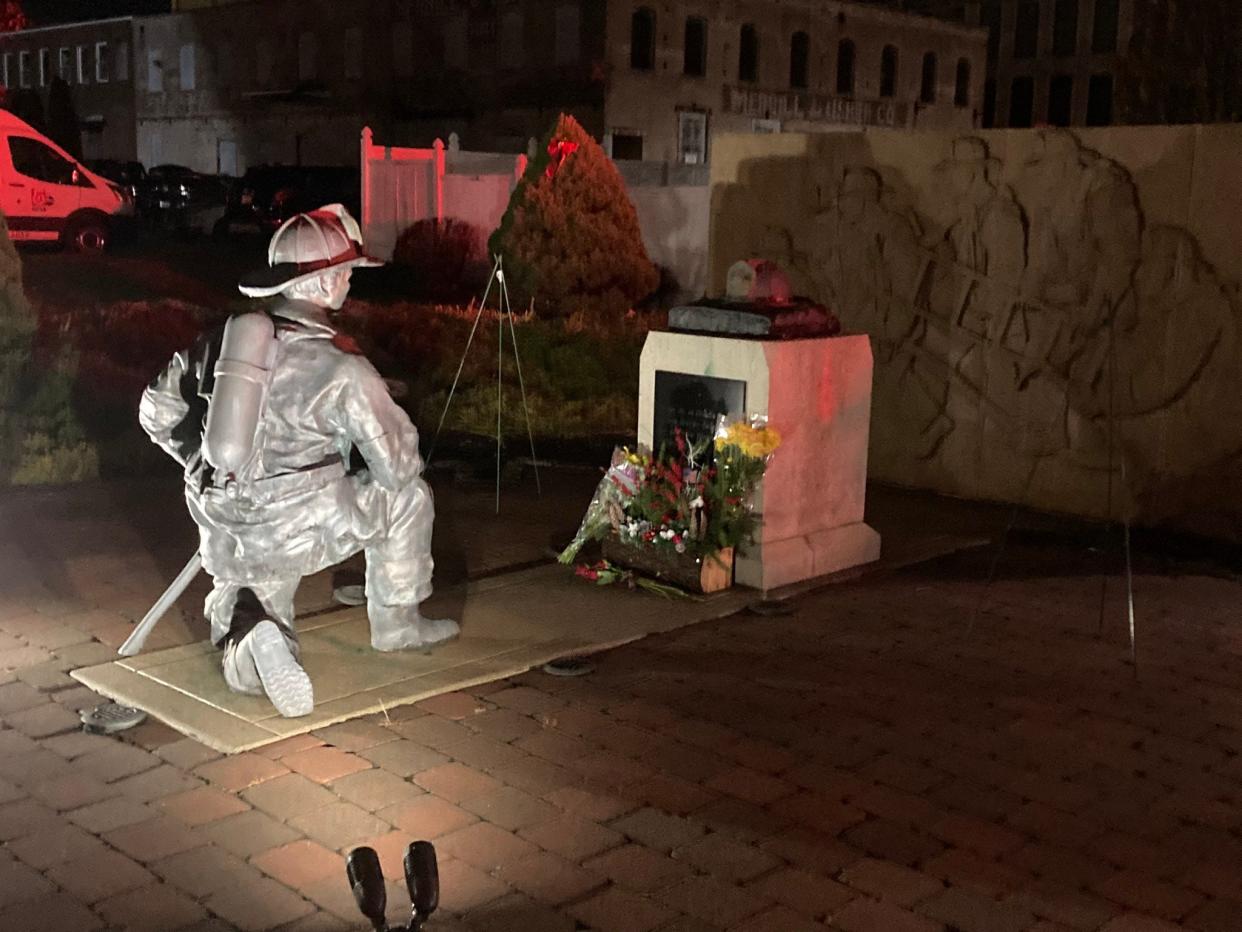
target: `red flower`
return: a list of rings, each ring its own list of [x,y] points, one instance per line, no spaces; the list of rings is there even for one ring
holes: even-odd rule
[[[549,143],[547,151],[550,157],[549,163],[545,171],[547,177],[552,178],[563,162],[565,158],[577,150],[578,143],[566,140],[556,140]]]
[[[576,575],[582,578],[593,581],[597,581],[599,577],[599,571],[585,565],[578,565],[575,569]]]

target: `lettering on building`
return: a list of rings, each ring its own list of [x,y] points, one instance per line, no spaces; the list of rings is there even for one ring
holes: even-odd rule
[[[907,105],[903,102],[863,100],[828,95],[788,91],[782,92],[765,91],[726,85],[724,89],[724,111],[760,119],[890,127],[906,126],[908,120]]]

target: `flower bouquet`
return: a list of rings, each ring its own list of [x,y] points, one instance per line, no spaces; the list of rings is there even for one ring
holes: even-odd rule
[[[760,520],[753,510],[753,493],[780,438],[761,418],[729,421],[721,417],[713,440],[692,446],[679,429],[675,430],[673,450],[662,448],[656,456],[645,450],[617,449],[578,532],[560,556],[561,563],[571,563],[589,540],[602,540],[605,559],[697,591],[713,592],[731,585],[733,555],[737,547],[751,540]],[[702,466],[709,442],[715,446],[713,463]]]

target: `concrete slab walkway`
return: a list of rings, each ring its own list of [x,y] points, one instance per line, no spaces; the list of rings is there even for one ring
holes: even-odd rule
[[[329,930],[363,928],[344,882],[342,853],[360,842],[374,844],[394,878],[402,849],[413,837],[433,838],[440,853],[444,905],[429,929],[643,932],[850,930],[1234,930],[1242,927],[1242,755],[1242,627],[1237,580],[1160,574],[1139,563],[1139,676],[1128,663],[1122,589],[1109,587],[1105,630],[1096,631],[1101,582],[1081,548],[1012,543],[985,593],[991,552],[972,552],[802,595],[791,617],[741,615],[649,638],[599,656],[596,674],[576,680],[529,673],[226,757],[154,723],[117,740],[80,734],[74,709],[95,699],[63,671],[105,658],[190,546],[173,489],[98,485],[64,492],[0,497],[0,930]],[[460,547],[457,569],[475,577],[510,561],[534,560],[582,505],[566,487],[564,508],[512,503],[526,535]],[[1005,514],[911,495],[874,496],[872,523],[903,522],[939,532],[999,529]],[[165,642],[198,637],[191,599]],[[462,526],[493,535],[464,487]],[[325,599],[330,579],[310,586],[304,605]],[[389,901],[397,919],[406,894],[394,884]],[[446,516],[455,492],[438,490]]]

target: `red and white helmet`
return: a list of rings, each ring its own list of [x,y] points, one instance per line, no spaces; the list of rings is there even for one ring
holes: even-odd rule
[[[250,297],[269,297],[280,293],[290,286],[311,279],[331,268],[374,267],[384,265],[381,261],[363,253],[361,231],[356,221],[341,204],[331,204],[309,212],[297,214],[285,221],[273,234],[268,248],[268,267],[247,275],[239,284],[240,291]]]

